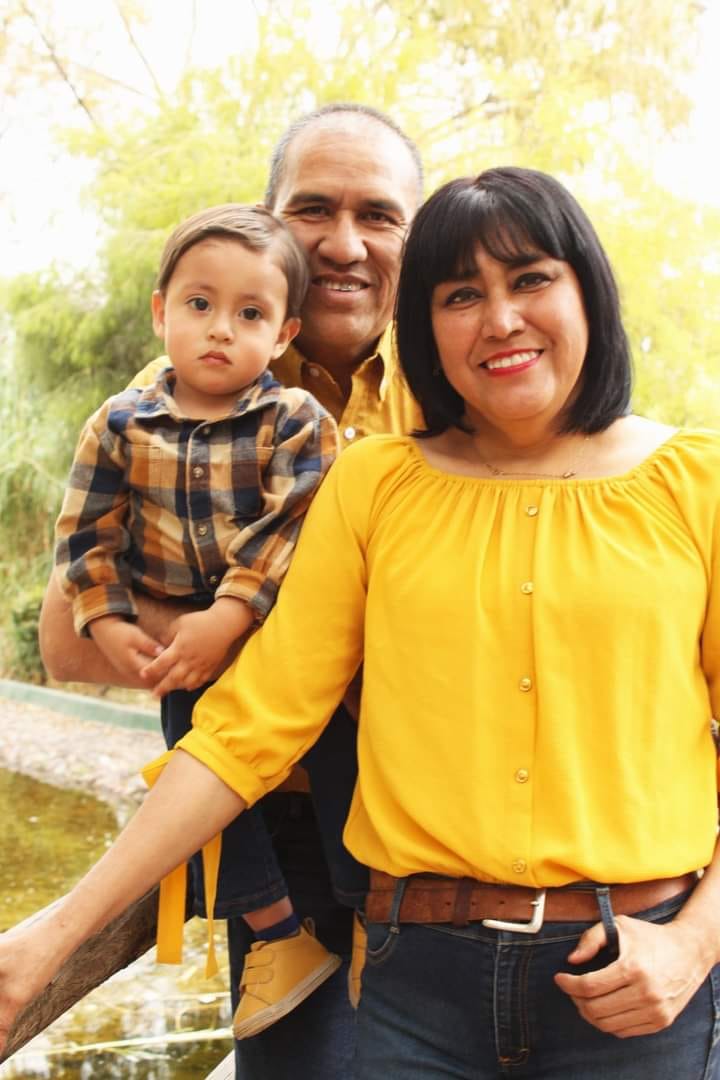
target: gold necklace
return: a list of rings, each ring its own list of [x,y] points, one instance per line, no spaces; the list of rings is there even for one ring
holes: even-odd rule
[[[576,456],[572,460],[569,467],[561,473],[526,471],[510,471],[499,468],[481,457],[481,464],[495,477],[517,477],[571,479],[577,475],[577,470],[584,456],[591,435],[586,434]]]

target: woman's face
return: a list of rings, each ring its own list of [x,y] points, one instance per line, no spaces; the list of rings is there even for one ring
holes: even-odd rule
[[[538,251],[525,256],[514,264],[497,261],[478,244],[475,253],[475,269],[468,278],[442,282],[432,291],[431,310],[433,331],[444,374],[466,403],[466,418],[478,431],[488,425],[508,431],[523,423],[542,428],[555,429],[559,417],[573,397],[587,352],[589,332],[580,286],[572,266]]]

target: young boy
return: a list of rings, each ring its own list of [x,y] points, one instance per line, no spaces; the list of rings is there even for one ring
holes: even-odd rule
[[[190,728],[193,705],[244,635],[267,615],[288,565],[308,503],[338,450],[335,422],[305,390],[281,388],[267,369],[300,330],[299,312],[309,281],[306,257],[284,225],[265,209],[230,204],[199,212],[178,227],[166,243],[152,300],[153,327],[164,342],[171,366],[147,389],[130,388],[106,401],[88,421],[81,434],[56,531],[56,562],[64,568],[64,587],[72,602],[76,632],[89,635],[119,671],[148,676],[161,700],[162,728],[169,748]],[[224,834],[215,915],[242,914],[258,940],[253,947],[255,964],[270,961],[256,954],[272,941],[273,985],[244,988],[233,1023],[237,1038],[254,1035],[291,1010],[337,969],[339,962],[297,921],[261,815],[253,811],[241,815]],[[165,650],[136,625],[135,588],[160,598],[179,597],[199,608],[176,619],[173,640]],[[202,914],[202,869],[197,855],[191,868]]]

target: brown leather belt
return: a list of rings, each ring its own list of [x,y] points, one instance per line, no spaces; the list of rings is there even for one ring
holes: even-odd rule
[[[596,922],[600,918],[596,892],[598,884],[581,882],[566,886],[535,890],[527,887],[489,884],[468,878],[452,878],[419,874],[408,877],[399,911],[398,921],[416,923],[450,923],[461,927],[469,922],[490,920],[515,924],[507,929],[527,928],[530,933],[538,930],[543,922]],[[633,915],[689,890],[697,883],[698,875],[694,872],[672,878],[609,886],[609,895],[614,915]],[[381,871],[371,870],[370,890],[366,902],[367,919],[372,922],[390,922],[394,895],[401,880]]]

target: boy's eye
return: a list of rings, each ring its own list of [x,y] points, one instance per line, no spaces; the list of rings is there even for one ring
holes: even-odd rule
[[[203,297],[193,297],[188,300],[189,306],[198,311],[205,311],[209,309],[209,301]]]
[[[250,306],[241,309],[240,314],[242,318],[252,322],[262,318],[262,313],[258,308]]]

